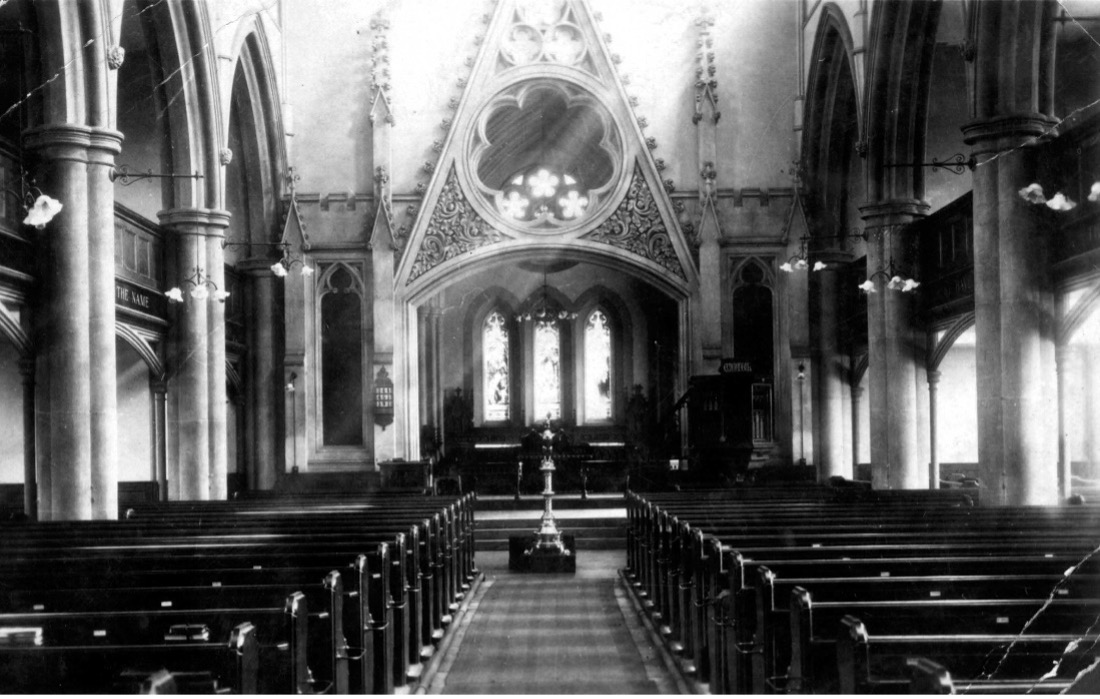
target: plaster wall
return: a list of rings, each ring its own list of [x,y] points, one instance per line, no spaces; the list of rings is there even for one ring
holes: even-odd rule
[[[150,389],[148,368],[138,354],[124,342],[117,342],[116,348],[118,444],[118,481],[149,481],[154,479],[151,422],[153,397]]]
[[[440,123],[454,114],[447,101],[463,95],[457,81],[471,73],[465,61],[478,53],[475,38],[486,31],[482,16],[492,11],[492,4],[477,0],[442,3],[429,0],[408,0],[347,4],[324,0],[297,0],[287,5],[288,90],[296,124],[320,126],[295,129],[292,160],[302,176],[299,191],[321,193],[371,192],[372,184],[370,165],[369,76],[372,52],[371,18],[379,13],[390,22],[387,34],[393,111],[391,183],[395,194],[409,193],[428,177],[422,166],[437,159],[431,143],[446,136]],[[791,132],[797,77],[794,68],[779,68],[796,43],[790,3],[752,0],[713,6],[718,90],[722,117],[718,125],[719,185],[738,187],[789,187],[788,169],[793,156]],[[623,0],[591,0],[599,30],[612,36],[610,51],[622,58],[617,72],[631,76],[626,92],[639,98],[635,114],[649,120],[645,133],[658,141],[654,156],[665,160],[668,167],[663,174],[682,188],[698,187],[696,134],[692,122],[698,29],[694,26],[702,5],[663,0],[640,3]]]
[[[938,388],[938,419],[937,423],[938,439],[938,458],[941,463],[976,463],[978,459],[977,416],[977,382],[976,349],[974,344],[974,332],[970,331],[962,336],[945,356],[940,365],[941,376]]]

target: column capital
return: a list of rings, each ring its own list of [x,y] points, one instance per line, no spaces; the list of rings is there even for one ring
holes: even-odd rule
[[[77,124],[55,124],[31,128],[23,132],[23,144],[26,149],[39,153],[45,160],[75,160],[81,162],[87,162],[87,151],[91,143],[92,128]]]
[[[1060,343],[1055,345],[1055,353],[1056,371],[1061,374],[1065,369],[1068,361],[1073,354],[1073,347],[1067,343]]]
[[[840,271],[840,267],[853,261],[854,255],[849,251],[834,247],[818,249],[811,247],[809,251],[812,255],[812,260],[824,262],[828,267],[813,274],[820,274],[828,272],[836,273]]]
[[[110,158],[107,164],[113,164],[113,157],[121,152],[122,144],[124,137],[122,132],[115,130],[97,127],[90,130],[90,136],[89,149],[93,151],[97,151]]]
[[[939,382],[942,376],[941,372],[937,370],[927,371],[927,380],[930,387],[935,387]]]
[[[915,199],[901,199],[870,202],[860,206],[859,210],[867,228],[881,228],[907,225],[913,221],[926,215],[930,207],[927,202]]]
[[[166,395],[168,389],[166,380],[162,378],[151,378],[149,383],[150,389],[157,397],[160,397]]]
[[[1020,113],[1001,115],[990,118],[973,121],[963,125],[962,130],[965,144],[979,146],[974,152],[979,153],[997,152],[1017,147],[1037,137],[1046,136],[1052,137],[1057,135],[1058,120],[1048,115],[1039,113]]]
[[[228,211],[213,209],[187,207],[164,210],[158,213],[158,218],[161,225],[183,234],[224,237],[224,229],[228,227],[231,215]]]
[[[19,361],[19,370],[24,384],[34,384],[36,373],[37,362],[35,357],[22,357]]]

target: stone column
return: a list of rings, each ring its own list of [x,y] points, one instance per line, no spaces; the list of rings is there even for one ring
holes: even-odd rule
[[[425,305],[418,308],[418,333],[421,340],[418,369],[421,378],[419,386],[420,394],[421,425],[429,425],[433,423],[434,374],[433,370],[434,350],[434,335],[432,331],[432,318],[433,310],[430,305]]]
[[[25,136],[25,146],[36,155],[40,163],[37,180],[45,193],[62,202],[63,208],[46,227],[43,236],[48,252],[42,275],[47,299],[44,305],[43,336],[49,382],[49,437],[51,520],[84,520],[92,518],[91,481],[92,448],[91,424],[90,297],[89,239],[88,232],[88,172],[87,153],[90,142],[90,128],[66,124],[31,129]]]
[[[228,449],[227,444],[227,417],[225,304],[216,300],[208,301],[208,343],[209,431],[209,498],[213,500],[227,500]],[[219,291],[225,291],[224,257],[222,244],[229,221],[229,212],[210,211],[206,234],[206,274]]]
[[[90,316],[91,448],[91,491],[93,518],[98,519],[118,519],[118,431],[116,358],[115,305],[115,237],[114,184],[110,178],[116,155],[121,151],[122,133],[103,129],[92,129],[88,157],[88,228]]]
[[[860,385],[854,383],[850,386],[851,396],[851,404],[852,454],[852,475],[853,479],[858,472],[858,467],[860,460],[860,403],[864,390]]]
[[[869,387],[871,416],[870,437],[873,487],[877,489],[919,489],[927,486],[927,465],[921,461],[918,439],[918,358],[916,348],[924,346],[914,335],[914,295],[886,288],[887,277],[877,272],[892,263],[906,271],[914,270],[916,248],[908,238],[907,226],[927,209],[927,205],[912,201],[873,203],[860,208],[866,223],[868,275],[875,275],[876,292],[867,294],[868,316]]]
[[[210,433],[209,306],[216,302],[209,298],[193,298],[189,293],[194,287],[182,280],[190,278],[195,282],[197,270],[206,276],[206,238],[208,218],[206,210],[198,209],[174,209],[160,213],[161,223],[176,240],[176,263],[175,278],[183,292],[185,300],[178,315],[175,366],[177,393],[176,429],[178,436],[178,496],[180,500],[207,500],[210,495]]]
[[[845,456],[845,441],[843,394],[845,383],[846,363],[842,361],[839,348],[839,303],[840,265],[846,258],[834,255],[824,260],[828,266],[822,271],[810,273],[810,298],[813,305],[811,317],[817,321],[811,325],[816,366],[814,373],[816,389],[813,393],[816,400],[813,409],[818,430],[814,437],[814,448],[819,480],[823,481],[832,476],[852,477],[853,473]]]
[[[1053,323],[1054,297],[1046,247],[1050,238],[1046,207],[1029,204],[1017,192],[1038,179],[1041,170],[1037,138],[1057,135],[1054,113],[1054,59],[1057,3],[1028,0],[1004,0],[994,3],[978,3],[974,19],[976,30],[972,111],[976,118],[961,129],[978,163],[973,173],[974,241],[974,287],[977,352],[978,434],[982,505],[1037,505],[1057,503],[1056,379]]]
[[[161,502],[166,502],[168,498],[168,488],[166,438],[166,410],[167,384],[163,379],[152,379],[149,384],[153,395],[151,423],[154,457],[154,471],[153,476],[158,485],[159,497]]]
[[[249,424],[251,431],[248,439],[252,447],[248,468],[248,485],[251,490],[270,490],[276,486],[278,476],[276,450],[282,448],[283,437],[278,434],[278,411],[282,401],[282,373],[276,358],[276,332],[274,319],[276,292],[276,279],[270,269],[271,260],[265,258],[246,261],[238,264],[238,268],[246,272],[251,290],[251,304],[247,318],[251,343],[248,351],[249,377],[247,389],[253,414]]]
[[[37,479],[37,505],[39,521],[50,521],[52,517],[52,477],[50,451],[51,444],[50,413],[49,403],[51,392],[51,377],[49,371],[49,358],[46,348],[39,348],[39,353],[35,360],[35,371],[36,379],[34,388],[35,404],[35,448]],[[40,314],[35,321],[40,323],[45,321]],[[43,336],[41,330],[38,335]]]
[[[935,490],[939,488],[940,470],[938,456],[938,407],[937,398],[938,384],[942,374],[938,371],[927,371],[929,399],[929,420],[930,454],[929,489]]]
[[[1040,117],[1021,117],[967,125],[964,131],[968,143],[974,144],[979,163],[973,174],[974,220],[975,293],[979,456],[982,504],[1019,505],[1053,504],[1057,502],[1056,378],[1053,334],[1054,300],[1045,247],[1049,234],[1036,207],[1020,198],[1017,191],[1035,180],[1038,171],[1034,148],[1021,148],[1022,134],[1051,128],[1053,123]]]
[[[1069,346],[1062,344],[1056,347],[1056,359],[1058,410],[1058,491],[1059,499],[1063,500],[1071,495],[1072,485],[1072,450],[1070,444],[1069,426],[1067,422],[1067,395],[1066,380],[1069,369],[1069,359],[1071,355],[1071,350]]]
[[[20,372],[22,380],[23,402],[23,440],[24,462],[24,514],[32,521],[38,521],[38,494],[36,450],[35,379],[36,360],[32,357],[20,359]]]
[[[1100,426],[1100,366],[1096,366],[1100,359],[1100,345],[1090,343],[1080,347],[1077,374],[1083,382],[1084,387],[1082,392],[1085,398],[1083,453],[1078,456],[1083,468],[1080,475],[1089,479],[1095,479],[1100,472],[1100,435],[1097,431]],[[1062,369],[1058,366],[1058,380],[1062,380]],[[1068,480],[1072,475],[1072,468],[1068,468],[1066,472]],[[1067,467],[1072,467],[1071,462],[1067,461]]]

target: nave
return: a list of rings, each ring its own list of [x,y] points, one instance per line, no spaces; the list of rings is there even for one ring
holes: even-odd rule
[[[611,694],[636,693],[786,694],[921,693],[1014,694],[1095,693],[1100,686],[1100,506],[982,508],[975,487],[930,491],[874,491],[866,483],[834,481],[700,491],[626,492],[624,499],[602,498],[608,512],[625,503],[626,549],[602,549],[586,534],[590,508],[560,519],[563,529],[577,533],[577,574],[511,573],[505,552],[480,539],[477,496],[443,497],[405,493],[295,493],[222,502],[180,502],[130,510],[120,521],[60,523],[8,522],[1,525],[0,684],[13,693],[286,693]]]

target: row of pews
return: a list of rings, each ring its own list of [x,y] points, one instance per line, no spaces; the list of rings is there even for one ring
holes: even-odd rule
[[[293,499],[167,503],[129,511],[123,521],[14,523],[0,525],[0,687],[14,693],[396,693],[416,683],[477,575],[474,558],[474,497],[302,495]]]
[[[628,580],[682,668],[713,693],[1060,693],[1100,682],[1100,507],[1092,505],[1053,507],[978,507],[965,490],[881,492],[798,486],[698,493],[628,494]]]

